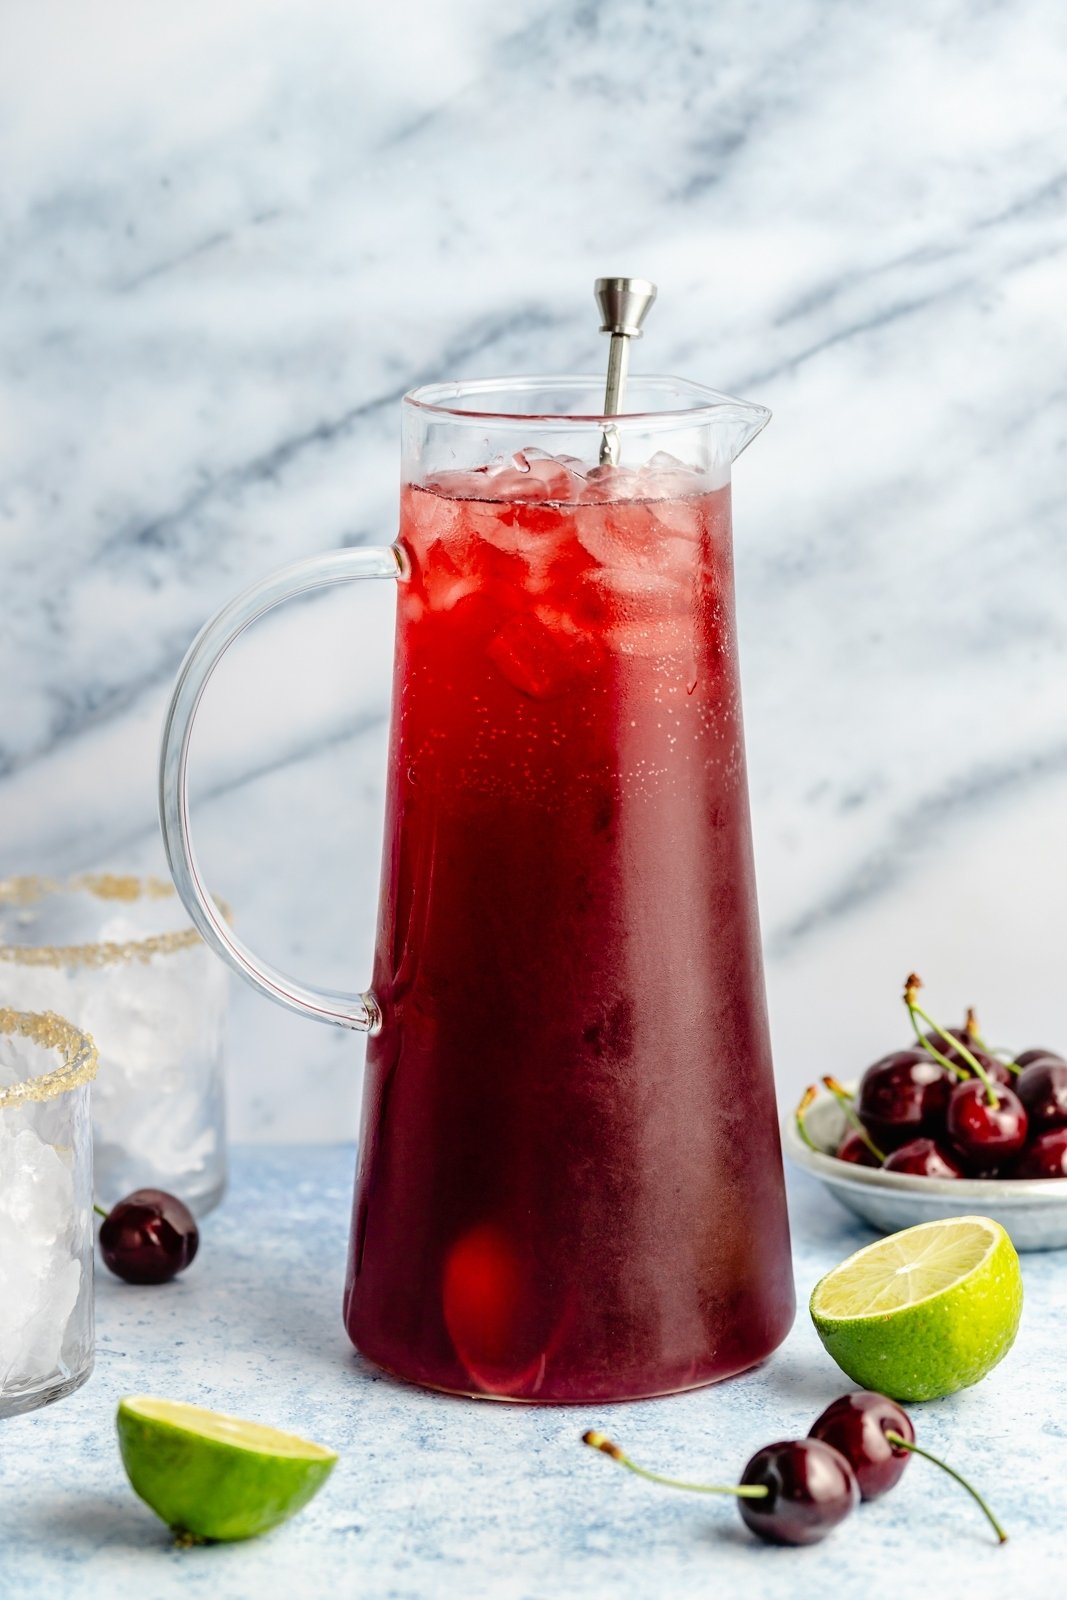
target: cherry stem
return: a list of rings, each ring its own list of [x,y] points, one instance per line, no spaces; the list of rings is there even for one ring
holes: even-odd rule
[[[920,1044],[944,1066],[960,1078],[965,1078],[969,1075],[945,1057],[923,1033],[916,1018],[920,1018],[954,1049],[961,1055],[964,1061],[985,1086],[987,1103],[994,1108],[998,1103],[994,1086],[988,1074],[963,1042],[949,1033],[916,1002],[915,994],[922,981],[912,973],[905,982],[904,999],[915,1032]]]
[[[97,1204],[94,1203],[93,1210],[96,1214],[105,1220],[109,1217],[109,1212]]]
[[[962,1082],[971,1076],[966,1070],[948,1059],[924,1034],[919,1024],[918,1017],[922,1015],[917,1006],[914,1006],[909,998],[909,990],[905,989],[905,999],[909,1012],[909,1017],[920,1047],[934,1057],[941,1065]],[[958,1041],[952,1040],[954,1046]]]
[[[711,1494],[721,1494],[748,1499],[764,1499],[770,1492],[766,1485],[704,1485],[676,1479],[645,1469],[634,1462],[616,1445],[603,1434],[595,1430],[589,1430],[582,1437],[582,1442],[591,1448],[603,1453],[631,1472],[648,1480],[669,1487],[691,1492]]]
[[[809,1149],[815,1153],[823,1155],[827,1153],[818,1146],[808,1131],[806,1124],[806,1115],[817,1096],[817,1088],[813,1085],[807,1088],[801,1098],[794,1113],[795,1124],[799,1135],[802,1141]]]
[[[834,1097],[852,1128],[864,1144],[880,1163],[884,1163],[887,1157],[876,1145],[852,1105],[853,1097],[833,1076],[823,1076],[822,1083]]]
[[[974,1499],[992,1526],[1001,1544],[1008,1541],[1008,1535],[986,1502],[973,1486],[958,1472],[942,1460],[913,1442],[907,1440],[894,1431],[886,1430],[885,1439],[895,1448],[900,1448],[920,1456],[937,1466],[963,1487]]]
[[[992,1049],[988,1044],[980,1032],[974,1007],[968,1007],[964,1027],[968,1040],[974,1043],[978,1048],[1000,1060],[1008,1071],[1017,1076],[1023,1071],[1015,1061],[1010,1051]]]

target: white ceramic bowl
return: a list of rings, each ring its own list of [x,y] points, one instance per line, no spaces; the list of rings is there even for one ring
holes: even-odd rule
[[[924,1222],[957,1215],[985,1215],[1003,1224],[1019,1251],[1046,1250],[1067,1247],[1067,1180],[933,1179],[863,1167],[837,1160],[830,1152],[837,1148],[847,1124],[838,1103],[828,1093],[819,1095],[805,1118],[806,1129],[819,1150],[811,1151],[799,1136],[792,1115],[783,1124],[784,1147],[791,1161],[820,1180],[837,1202],[881,1232],[890,1232]]]

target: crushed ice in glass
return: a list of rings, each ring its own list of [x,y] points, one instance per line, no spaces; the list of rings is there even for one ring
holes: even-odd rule
[[[221,1065],[228,981],[225,967],[200,943],[141,959],[135,956],[95,965],[31,965],[3,962],[6,1002],[26,1011],[54,1011],[91,1035],[98,1046],[100,1065],[92,1096],[96,1193],[106,1206],[136,1187],[156,1186],[178,1194],[193,1208],[218,1198],[225,1172],[223,1083]],[[168,932],[185,922],[180,902],[153,901],[140,917],[135,908],[109,906],[87,894],[47,896],[33,907],[39,918],[14,929],[10,908],[0,908],[0,942],[34,944],[137,943],[147,937],[146,917],[152,917],[151,931]],[[47,919],[49,939],[39,931]]]
[[[54,1146],[36,1131],[27,1109],[0,1108],[0,1392],[25,1389],[49,1379],[59,1371],[67,1328],[78,1301],[82,1280],[80,1236],[85,1223],[78,1212],[70,1154]]]

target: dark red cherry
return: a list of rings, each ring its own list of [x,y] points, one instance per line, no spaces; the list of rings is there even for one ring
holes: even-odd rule
[[[1015,1064],[1023,1069],[1037,1061],[1052,1060],[1061,1062],[1064,1058],[1057,1051],[1034,1047],[1023,1052],[1015,1058]]]
[[[984,1051],[970,1047],[969,1053],[993,1080],[1010,1086],[1015,1076],[1004,1062]],[[973,1074],[973,1067],[958,1050],[946,1051],[947,1059]]]
[[[962,1475],[916,1443],[910,1419],[894,1402],[879,1394],[855,1393],[834,1402],[819,1418],[806,1439],[780,1442],[764,1447],[749,1459],[738,1485],[706,1484],[670,1478],[639,1465],[597,1429],[584,1433],[582,1442],[641,1477],[681,1491],[736,1496],[742,1520],[759,1538],[778,1545],[807,1545],[821,1540],[856,1506],[862,1494],[856,1468],[865,1476],[864,1498],[874,1499],[896,1483],[906,1461],[893,1458],[916,1452],[951,1475],[976,1500],[1002,1543],[1008,1536],[983,1498]]]
[[[963,1487],[981,1509],[1002,1544],[1008,1535],[983,1497],[959,1472],[915,1442],[914,1430],[906,1413],[892,1399],[876,1393],[858,1392],[841,1397],[827,1408],[812,1427],[811,1435],[830,1444],[847,1459],[857,1480],[864,1501],[876,1499],[897,1483],[911,1454],[917,1453],[952,1477]]]
[[[170,1280],[192,1262],[198,1250],[199,1236],[196,1220],[182,1201],[163,1191],[149,1188],[135,1191],[114,1206],[101,1225],[99,1239],[102,1258],[109,1269],[125,1281],[135,1284],[159,1284]]]
[[[740,1484],[766,1486],[767,1496],[757,1499],[742,1498],[737,1501],[742,1520],[758,1537],[770,1543],[782,1545],[806,1545],[820,1541],[852,1511],[861,1497],[856,1477],[847,1459],[830,1444],[812,1437],[801,1440],[774,1443],[757,1451],[748,1462],[740,1478]]]
[[[951,1045],[939,1034],[931,1029],[923,1036],[946,1060],[960,1067],[966,1072],[973,1074],[973,1068],[967,1057],[975,1058],[995,1081],[1008,1082],[1013,1076],[1003,1062],[978,1046],[964,1028],[946,1030],[957,1043]]]
[[[1048,1179],[1067,1178],[1067,1127],[1062,1126],[1041,1132],[1024,1150],[1011,1175],[1018,1179]]]
[[[881,1149],[892,1149],[920,1135],[936,1133],[941,1127],[954,1080],[951,1074],[924,1051],[916,1049],[892,1053],[871,1065],[862,1076],[856,1100],[856,1111]]]
[[[963,1046],[970,1057],[974,1057],[994,1081],[1010,1085],[1015,1075],[1011,1073],[1003,1062],[979,1047],[969,1029],[965,1026],[958,1028],[950,1028],[945,1030],[956,1043],[951,1045],[937,1030],[928,1030],[923,1036],[947,1061],[973,1075],[973,1067],[959,1046]]]
[[[856,1130],[850,1129],[844,1136],[836,1152],[837,1159],[857,1165],[878,1169],[882,1164],[878,1158]]]
[[[979,1060],[985,1068],[988,1076],[996,1083],[1014,1089],[1017,1083],[1018,1074],[1012,1072],[1007,1063],[1000,1059],[986,1056],[982,1053],[977,1053]]]
[[[1049,1056],[1029,1062],[1016,1080],[1014,1087],[1027,1112],[1031,1133],[1067,1125],[1067,1063]]]
[[[1027,1133],[1027,1113],[1022,1103],[1012,1090],[999,1084],[993,1084],[994,1105],[989,1103],[986,1085],[976,1078],[960,1083],[951,1092],[946,1121],[949,1138],[969,1168],[977,1168],[987,1172],[1015,1156],[1025,1145]]]
[[[981,1050],[971,1047],[968,1054],[975,1059],[993,1081],[1008,1086],[1014,1084],[1015,1076],[1004,1062]],[[945,1050],[946,1059],[973,1075],[975,1069],[959,1050]]]
[[[961,1178],[965,1175],[963,1169],[948,1149],[925,1135],[908,1142],[889,1155],[884,1164],[884,1170],[935,1178]]]
[[[949,1054],[951,1048],[942,1034],[934,1029],[925,1032],[923,1036],[928,1043],[943,1054]],[[944,1031],[950,1035],[953,1040],[966,1046],[970,1049],[974,1045],[973,1037],[965,1026],[960,1028],[949,1028]]]
[[[856,1478],[847,1459],[830,1444],[812,1437],[767,1445],[750,1458],[737,1485],[710,1485],[669,1478],[640,1466],[597,1429],[585,1432],[582,1441],[635,1474],[678,1490],[735,1496],[742,1519],[759,1538],[777,1545],[808,1545],[823,1539],[859,1502],[860,1494]]]
[[[832,1446],[844,1456],[852,1468],[863,1500],[874,1500],[896,1485],[908,1463],[911,1452],[899,1444],[891,1444],[885,1436],[889,1431],[911,1443],[915,1440],[914,1429],[906,1412],[893,1400],[877,1393],[857,1392],[842,1396],[827,1407],[810,1429],[810,1435]]]

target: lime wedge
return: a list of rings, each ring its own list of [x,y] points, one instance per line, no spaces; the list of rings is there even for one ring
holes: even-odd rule
[[[985,1217],[956,1217],[918,1225],[884,1238],[849,1257],[815,1285],[809,1311],[825,1348],[846,1374],[861,1386],[902,1401],[926,1400],[953,1393],[978,1382],[1005,1356],[1016,1336],[1022,1311],[1023,1287],[1018,1258],[1009,1236],[999,1224]]]
[[[334,1452],[290,1434],[184,1403],[142,1396],[121,1399],[116,1416],[122,1462],[135,1492],[176,1532],[191,1542],[243,1540],[268,1531],[300,1510],[326,1481],[337,1459]]]

